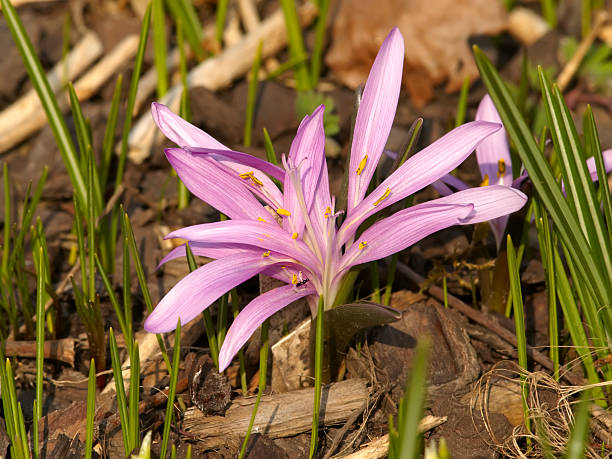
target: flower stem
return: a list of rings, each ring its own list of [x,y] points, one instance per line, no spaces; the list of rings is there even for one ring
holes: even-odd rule
[[[318,433],[322,380],[323,344],[324,346],[324,298],[320,295],[318,304],[316,322],[315,360],[314,371],[315,382],[314,399],[314,404],[312,428],[310,447],[309,458],[313,458],[316,454],[318,439]]]

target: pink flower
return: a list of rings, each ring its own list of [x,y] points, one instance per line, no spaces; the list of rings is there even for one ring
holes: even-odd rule
[[[182,324],[190,321],[231,288],[260,273],[282,280],[286,285],[262,294],[246,305],[230,327],[220,353],[220,370],[226,368],[235,354],[264,320],[293,301],[306,296],[313,311],[321,295],[326,309],[331,308],[345,276],[353,266],[379,259],[405,249],[431,233],[455,224],[469,224],[489,220],[515,211],[524,205],[526,198],[520,191],[503,185],[469,189],[400,211],[375,223],[357,237],[359,226],[370,216],[401,200],[437,180],[459,165],[487,136],[499,131],[500,124],[477,121],[460,126],[409,159],[366,197],[367,188],[380,158],[392,125],[399,97],[404,55],[403,39],[397,27],[386,38],[372,67],[357,116],[351,152],[346,219],[338,228],[335,200],[330,194],[324,149],[323,105],[302,120],[282,168],[248,155],[230,150],[202,131],[186,122],[161,105],[153,104],[153,117],[164,134],[181,147],[166,150],[167,157],[181,179],[193,194],[228,216],[230,220],[192,226],[172,232],[166,237],[187,239],[194,253],[215,259],[182,279],[160,302],[144,324],[149,332],[166,332],[174,329],[180,316]],[[185,254],[185,247],[179,247],[166,256],[162,263]],[[277,178],[283,185],[282,192],[269,177]]]

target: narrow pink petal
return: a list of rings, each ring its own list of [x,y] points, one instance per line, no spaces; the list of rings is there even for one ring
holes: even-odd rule
[[[284,197],[283,208],[290,212],[292,216],[284,218],[284,226],[289,231],[302,235],[304,224],[304,206],[307,212],[311,209],[325,160],[324,148],[325,144],[325,137],[323,124],[324,106],[320,105],[311,116],[307,116],[302,120],[291,146],[287,161],[288,169],[285,173],[284,186]],[[302,188],[303,204],[296,188],[296,184]]]
[[[229,150],[203,147],[188,146],[183,148],[193,154],[208,154],[220,161],[227,160],[261,171],[278,180],[282,183],[284,179],[285,173],[283,169],[275,165],[249,154],[241,152]]]
[[[240,244],[230,244],[226,242],[220,243],[202,243],[194,241],[189,241],[190,247],[194,255],[213,259],[217,259],[241,253],[260,254],[261,250],[248,245]],[[156,270],[169,261],[186,256],[186,250],[185,243],[179,246],[174,248],[165,256],[162,259],[157,266]]]
[[[297,262],[309,267],[314,272],[320,272],[320,263],[307,245],[301,239],[293,239],[290,234],[281,228],[276,222],[272,223],[248,220],[235,220],[230,220],[196,225],[179,229],[168,234],[165,238],[179,238],[202,243],[217,243],[244,244],[260,248],[260,256],[264,256],[269,251],[277,252],[291,258],[295,258]]]
[[[385,145],[391,129],[395,115],[401,86],[404,55],[404,40],[397,26],[389,34],[381,46],[368,77],[356,118],[351,150],[348,189],[348,216],[352,214],[353,210],[364,197]],[[360,164],[367,154],[367,159],[363,168],[357,173]]]
[[[168,160],[175,170],[186,187],[199,198],[231,218],[247,219],[270,218],[269,214],[259,202],[245,187],[240,178],[212,159],[201,155],[194,155],[181,149],[167,149],[165,152]]]
[[[479,144],[476,149],[476,156],[483,180],[488,176],[488,184],[493,185],[497,184],[510,186],[512,183],[512,165],[507,134],[504,127],[488,137]],[[485,121],[503,124],[494,104],[488,94],[483,97],[480,103],[475,118],[478,121]],[[500,161],[503,161],[504,167],[500,170]]]
[[[457,127],[442,137],[410,158],[363,200],[346,219],[339,231],[337,243],[342,244],[347,241],[367,217],[412,194],[444,176],[459,165],[478,145],[485,138],[500,129],[501,125],[482,121],[474,121]],[[389,189],[388,196],[384,199],[380,200]]]
[[[612,149],[602,151],[603,161],[604,159],[604,165],[606,173],[610,172],[612,169]],[[598,176],[594,158],[595,157],[591,157],[586,160],[587,167],[593,181],[598,181]]]
[[[431,186],[437,191],[440,196],[445,196],[449,195],[453,193],[453,190],[441,179],[431,183]]]
[[[226,147],[211,136],[205,132],[186,121],[174,113],[167,107],[154,101],[151,110],[152,116],[154,121],[166,137],[181,147],[191,146],[195,146],[226,150]]]
[[[446,196],[452,194],[454,191],[450,187],[454,188],[456,192],[470,188],[466,183],[454,176],[450,174],[446,174],[436,181],[432,182],[431,186],[442,196]]]
[[[249,279],[277,261],[270,258],[264,258],[259,254],[255,255],[237,254],[213,261],[192,272],[176,284],[164,297],[145,321],[144,327],[147,331],[157,333],[167,332],[175,329],[179,317],[183,325],[192,320],[201,312],[208,307],[218,298],[232,288]]]
[[[345,270],[355,265],[382,258],[402,250],[417,242],[428,235],[447,227],[458,224],[471,224],[489,220],[514,212],[523,206],[527,198],[522,192],[510,187],[497,185],[468,189],[400,211],[376,223],[366,230],[347,251],[343,258],[340,270]]]
[[[299,287],[295,287],[290,285],[277,288],[267,292],[257,297],[246,306],[235,319],[230,328],[223,343],[219,356],[219,371],[222,371],[228,367],[232,359],[242,346],[246,343],[249,338],[264,321],[272,315],[295,301],[307,295],[315,293],[314,289],[309,284]]]

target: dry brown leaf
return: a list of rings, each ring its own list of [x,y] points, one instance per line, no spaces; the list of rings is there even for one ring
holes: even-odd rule
[[[446,92],[452,92],[460,89],[465,75],[474,80],[478,74],[468,42],[470,36],[497,34],[506,29],[508,20],[507,14],[501,2],[488,0],[388,0],[377,2],[365,2],[361,0],[342,0],[333,27],[331,48],[326,57],[327,63],[343,83],[352,88],[364,83],[379,47],[390,30],[395,26],[399,27],[405,39],[406,58],[404,76],[404,82],[415,105],[422,106],[431,98],[434,86],[446,82]]]

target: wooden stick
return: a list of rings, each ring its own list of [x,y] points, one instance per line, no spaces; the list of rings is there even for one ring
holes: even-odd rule
[[[116,74],[117,70],[125,63],[130,60],[136,55],[139,39],[139,35],[133,34],[125,37],[110,53],[105,56],[89,71],[76,82],[74,87],[80,101],[88,99],[95,94],[108,79]]]
[[[74,345],[74,339],[70,338],[55,340],[44,340],[44,358],[60,361],[68,364],[73,367],[75,354]],[[36,341],[6,341],[5,355],[8,357],[13,356],[17,357],[36,358]]]
[[[238,12],[242,23],[247,33],[252,33],[256,30],[260,23],[260,19],[256,8],[252,0],[238,0],[237,5]]]
[[[272,438],[287,437],[311,430],[314,391],[313,387],[297,391],[272,395],[262,395],[252,432],[264,433]],[[186,431],[196,437],[204,448],[216,448],[226,444],[230,438],[243,436],[248,428],[255,397],[234,399],[224,416],[206,416],[199,409],[192,407],[185,412],[183,426]],[[364,411],[369,394],[365,379],[352,379],[327,385],[323,388],[321,417],[320,421],[321,425],[329,425],[341,423],[357,411]]]
[[[523,7],[515,7],[509,14],[508,26],[510,34],[523,44],[528,46],[534,43],[551,30],[550,27],[546,21],[541,16],[530,9]]]
[[[12,5],[16,8],[20,6],[32,3],[47,3],[56,2],[60,2],[63,0],[10,0]],[[0,12],[2,9],[0,5],[0,7]]]
[[[278,10],[267,19],[253,32],[247,35],[238,43],[234,46],[226,49],[217,56],[206,60],[190,71],[188,78],[188,87],[201,86],[213,91],[227,86],[235,79],[245,74],[251,67],[259,41],[263,41],[262,57],[266,58],[275,54],[283,48],[287,42],[286,29],[282,12]],[[134,162],[139,164],[150,155],[153,145],[163,137],[159,134],[150,115],[146,113],[136,123],[129,137],[129,158]],[[178,112],[182,85],[177,85],[172,87],[160,102],[170,107],[173,111]],[[301,22],[303,26],[309,25],[316,16],[317,8],[311,3],[307,3],[299,9]]]
[[[0,113],[0,152],[4,152],[26,138],[46,123],[46,116],[35,89],[31,89],[17,101]],[[102,43],[95,33],[91,32],[82,38],[67,56],[65,61],[59,61],[47,75],[49,83],[53,91],[57,92],[65,86],[66,81],[73,80],[91,65],[103,52]]]
[[[389,436],[387,434],[368,443],[359,450],[351,454],[342,457],[345,459],[379,459],[387,456],[389,445]],[[430,415],[426,415],[419,423],[419,432],[422,433],[426,432],[446,422],[448,417],[438,417]]]
[[[608,16],[605,10],[601,10],[596,14],[593,26],[587,36],[582,40],[575,53],[567,63],[558,76],[557,80],[557,84],[562,92],[569,83],[578,69],[581,63],[604,24]]]

